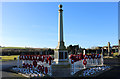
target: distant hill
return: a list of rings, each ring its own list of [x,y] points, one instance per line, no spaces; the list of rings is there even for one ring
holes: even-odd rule
[[[52,48],[35,48],[23,47],[0,47],[3,49],[40,49],[45,50],[50,49]],[[54,50],[53,47],[52,50]]]
[[[3,49],[27,49],[24,47],[0,47]]]

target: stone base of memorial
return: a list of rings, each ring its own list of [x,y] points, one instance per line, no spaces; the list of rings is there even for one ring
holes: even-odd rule
[[[52,65],[52,68],[56,66],[57,67],[63,67],[67,68],[65,67],[70,68],[71,66],[71,64],[67,61],[58,61],[60,62],[56,64],[55,60]]]
[[[52,64],[57,65],[68,65],[69,63],[68,55],[68,51],[65,49],[55,49],[54,52],[54,63]]]
[[[69,69],[70,71],[71,65],[69,62],[68,53],[69,52],[65,49],[61,49],[63,48],[59,49],[55,49],[54,52],[54,62],[52,64],[52,73],[53,75],[51,76],[56,77],[65,77],[69,76],[70,72]]]

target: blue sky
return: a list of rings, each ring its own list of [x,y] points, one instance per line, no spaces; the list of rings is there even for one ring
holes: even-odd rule
[[[38,47],[42,48],[46,47],[51,48],[56,48],[58,40],[58,6],[59,4],[63,4],[63,21],[64,33],[64,37],[65,45],[67,46],[71,44],[73,45],[80,44],[78,45],[84,48],[89,48],[93,46],[106,46],[107,42],[111,42],[112,45],[117,45],[118,43],[118,3],[116,2],[63,2],[61,3],[53,2],[11,2],[9,3],[2,3],[2,46],[13,46],[26,47],[24,46],[31,47]]]

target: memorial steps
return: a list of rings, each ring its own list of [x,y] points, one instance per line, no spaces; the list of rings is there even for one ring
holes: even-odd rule
[[[71,77],[71,68],[67,66],[54,66],[53,64],[52,69],[52,76],[55,77]]]

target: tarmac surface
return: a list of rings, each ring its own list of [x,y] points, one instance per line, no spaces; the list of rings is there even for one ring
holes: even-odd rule
[[[113,58],[115,59],[110,58],[106,58],[105,60],[104,58],[104,64],[108,65],[112,67],[112,69],[110,69],[110,70],[105,72],[101,74],[96,77],[98,79],[107,79],[105,78],[110,79],[120,79],[120,58]]]
[[[9,68],[17,65],[17,60],[13,60],[15,61],[0,61],[0,77],[4,78],[13,77],[13,78],[18,77],[23,77],[19,75],[11,72],[10,73]]]

